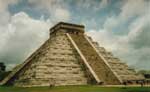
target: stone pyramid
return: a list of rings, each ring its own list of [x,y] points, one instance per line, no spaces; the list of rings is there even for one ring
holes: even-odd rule
[[[121,62],[118,58],[114,57],[111,52],[107,52],[104,48],[99,46],[97,42],[94,42],[91,38],[84,34],[84,26],[82,25],[73,24],[61,22],[56,25],[50,29],[50,38],[38,49],[23,63],[14,68],[12,72],[1,82],[1,85],[11,85],[24,87],[39,86],[48,86],[53,85],[57,86],[62,85],[78,85],[95,84],[116,85],[123,84],[121,83],[127,82],[131,84],[136,84],[138,80],[139,81],[144,79],[142,75],[137,74],[134,70],[129,68],[126,64]]]

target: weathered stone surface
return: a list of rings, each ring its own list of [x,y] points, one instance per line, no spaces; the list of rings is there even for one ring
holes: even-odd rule
[[[61,34],[54,37],[53,36],[51,40],[50,38],[44,46],[46,47],[44,48],[38,53],[37,53],[36,57],[32,58],[31,64],[27,66],[26,69],[21,71],[23,72],[20,72],[18,76],[19,76],[18,79],[15,80],[14,85],[17,86],[49,86],[51,83],[52,85],[51,81],[56,82],[53,84],[58,85],[77,85],[81,84],[83,85],[87,84],[87,78],[85,77],[85,73],[82,69],[80,63],[79,65],[79,60],[80,58],[78,54],[75,50],[71,45],[71,44],[66,37],[66,35],[65,34]],[[56,39],[61,39],[59,40]],[[64,40],[61,40],[62,39]]]
[[[28,58],[25,62],[13,69],[12,73],[1,82],[1,85],[6,85],[10,84],[16,86],[28,87],[35,86],[44,86],[57,85],[55,86],[62,85],[81,85],[92,84],[92,83],[96,84],[100,83],[109,84],[120,84],[124,82],[124,81],[141,80],[143,79],[143,77],[139,75],[137,75],[135,71],[131,70],[127,65],[123,63],[117,58],[115,58],[111,52],[107,52],[104,48],[99,46],[98,42],[93,42],[91,37],[87,37],[84,33],[84,26],[65,23],[61,22],[52,28],[50,34],[50,38],[37,50]]]
[[[109,64],[111,69],[112,69],[112,72],[116,73],[116,74],[118,77],[122,82],[126,82],[127,81],[131,82],[135,83],[134,82],[139,80],[143,80],[144,78],[142,75],[138,74],[137,74],[135,70],[128,67],[128,65],[124,63],[119,59],[113,56],[114,55],[110,52],[107,52],[104,48],[99,46],[98,43],[93,42],[93,41],[90,37],[90,40],[97,49],[102,56],[108,63]]]

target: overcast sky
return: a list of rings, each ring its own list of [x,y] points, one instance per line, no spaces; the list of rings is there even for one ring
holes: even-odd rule
[[[96,41],[101,45],[99,46],[103,46],[109,51],[111,51],[124,62],[133,67],[137,69],[150,69],[150,0],[0,0],[0,62],[4,62],[7,66],[7,69],[11,69],[17,64],[21,63],[46,40],[49,36],[49,29],[57,23],[61,21],[74,23],[81,24],[85,25],[86,34],[90,35]]]

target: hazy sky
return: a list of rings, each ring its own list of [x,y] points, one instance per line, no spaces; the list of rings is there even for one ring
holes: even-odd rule
[[[113,51],[114,55],[120,58],[123,62],[127,62],[127,64],[134,67],[138,69],[150,69],[150,0],[0,0],[0,62],[5,62],[9,70],[16,65],[22,62],[46,40],[49,36],[49,29],[57,23],[61,21],[74,23],[81,24],[85,25],[86,30],[86,34],[90,35],[94,40],[99,42],[100,46],[104,46],[108,51]]]

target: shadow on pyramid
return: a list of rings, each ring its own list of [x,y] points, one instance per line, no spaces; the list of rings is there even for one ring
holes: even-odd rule
[[[126,82],[126,83],[131,84],[136,84],[145,78],[142,75],[138,74],[132,69],[129,68],[126,64],[121,62],[118,58],[114,57],[111,52],[107,52],[104,48],[99,46],[97,42],[95,42],[88,36],[84,34],[84,26],[82,25],[73,24],[61,22],[56,25],[50,29],[50,38],[38,49],[28,58],[27,58],[25,62],[18,66],[14,68],[12,72],[1,82],[1,85],[9,85],[22,87],[43,86],[47,86],[74,85],[85,85],[89,84],[102,85],[120,85]]]

